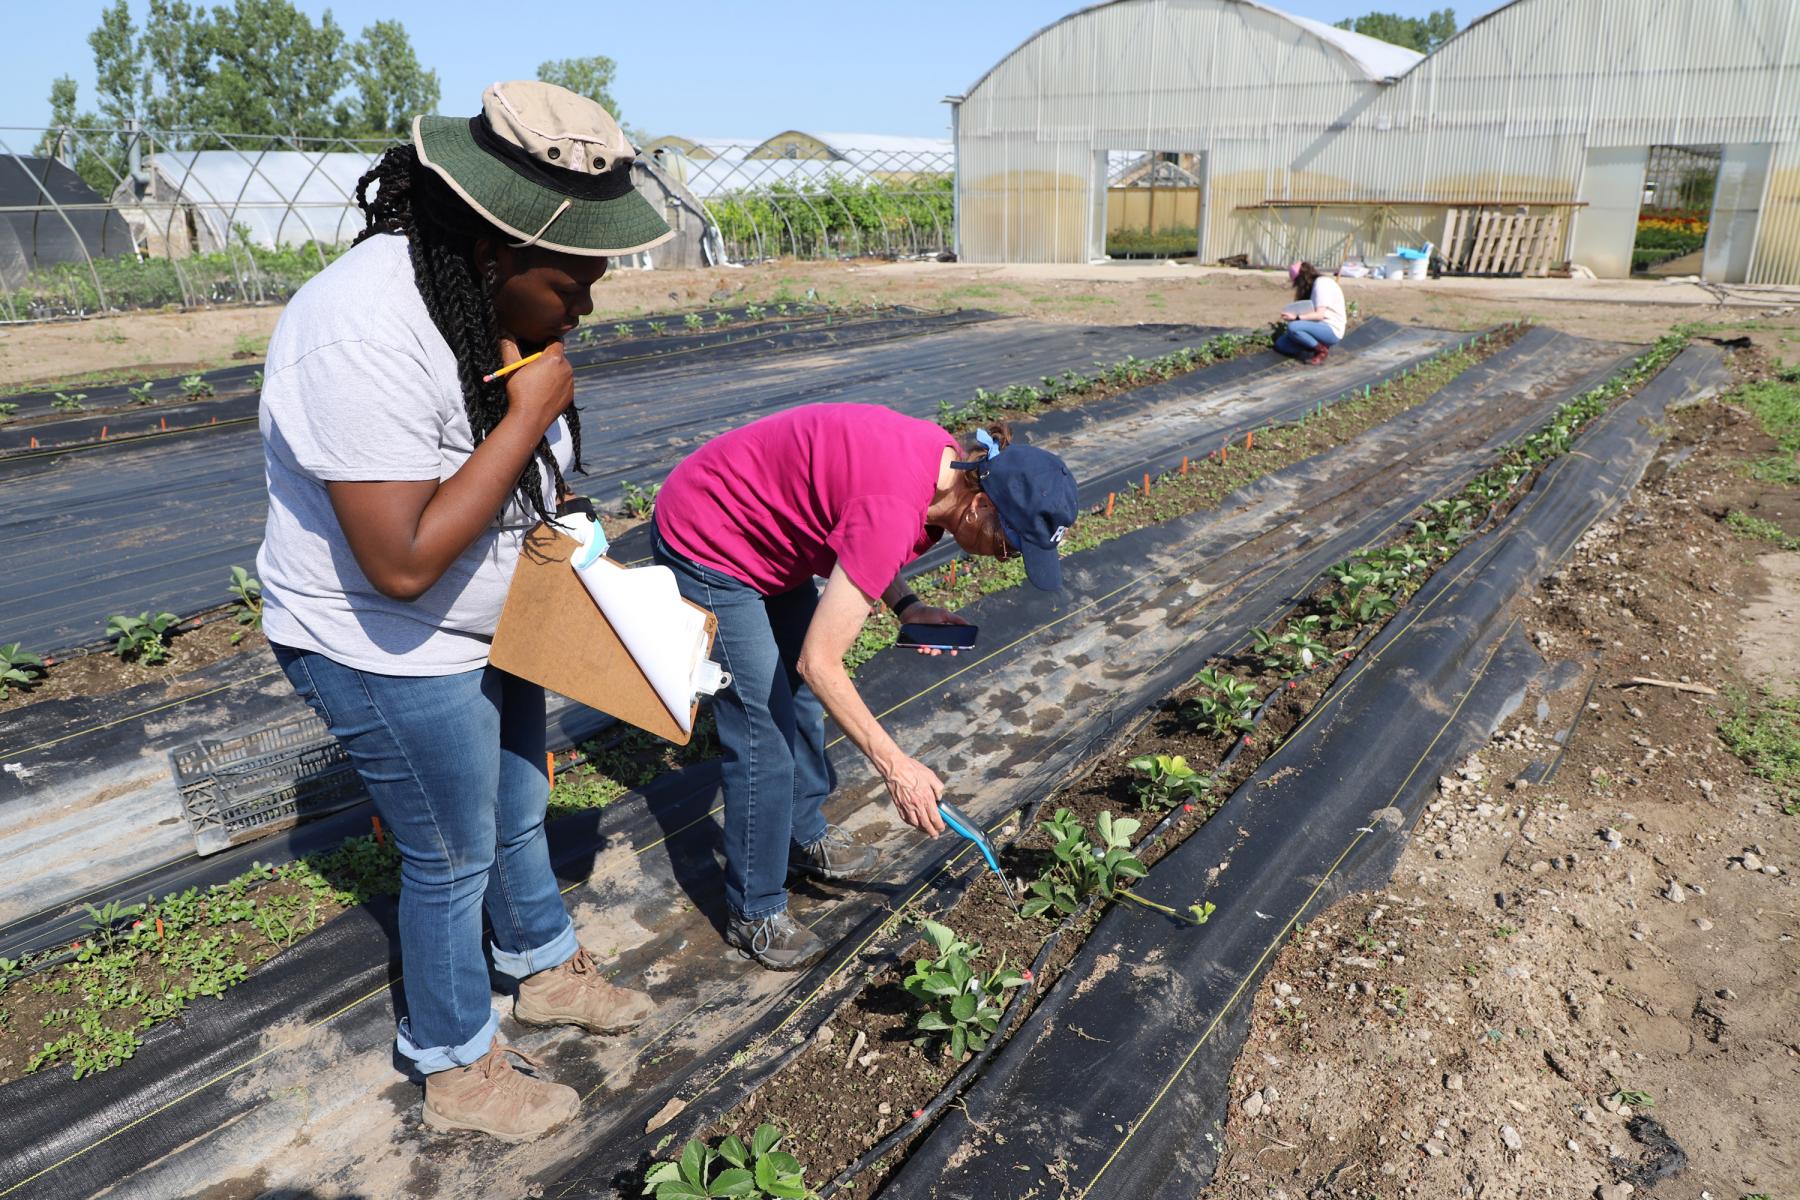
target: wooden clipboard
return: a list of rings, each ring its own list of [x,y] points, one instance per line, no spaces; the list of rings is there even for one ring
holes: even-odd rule
[[[682,746],[688,743],[692,733],[684,732],[622,643],[569,563],[580,543],[545,523],[528,533],[490,650],[489,661],[496,667]],[[706,646],[709,654],[718,628],[716,617],[685,600],[681,601],[705,616]],[[690,732],[699,709],[697,700],[688,716]]]

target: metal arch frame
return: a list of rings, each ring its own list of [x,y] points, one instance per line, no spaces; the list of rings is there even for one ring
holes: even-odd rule
[[[259,236],[239,236],[239,218],[260,209],[279,210],[268,225],[278,246],[291,228],[314,244],[310,259],[326,266],[333,247],[348,239],[356,205],[353,192],[332,170],[327,154],[354,153],[366,164],[395,140],[151,129],[130,125],[120,129],[52,128],[52,156],[67,163],[71,154],[96,154],[114,185],[104,204],[85,206],[133,214],[130,249],[140,261],[167,260],[161,296],[172,283],[185,308],[237,301],[255,303],[275,298],[279,283],[258,259]],[[847,258],[862,255],[919,255],[949,241],[955,196],[929,185],[954,169],[954,150],[914,146],[885,149],[842,148],[824,168],[794,168],[788,159],[751,160],[727,146],[695,145],[709,159],[693,159],[688,185],[706,227],[706,254],[715,262],[737,257]],[[98,271],[99,251],[88,246],[72,216],[79,207],[61,204],[23,163],[42,202],[25,209],[55,215],[75,239],[100,312],[141,302],[135,289],[113,296]],[[245,172],[236,185],[215,193],[198,157],[213,150]],[[271,175],[270,153],[292,151],[306,161],[297,181],[281,186]],[[117,139],[128,155],[142,154],[144,185],[125,196],[127,176],[109,139]],[[42,314],[56,316],[90,311],[67,289],[48,297]],[[0,286],[0,312],[14,320],[40,319],[21,308],[18,289]],[[202,251],[201,234],[216,242],[206,272],[185,261]],[[338,198],[304,199],[321,176]],[[306,208],[335,209],[336,220],[321,227]],[[721,215],[732,217],[738,234],[727,239]],[[268,188],[269,200],[250,197],[253,185]],[[178,169],[166,160],[172,152],[187,156]],[[24,158],[1,140],[0,153]],[[150,249],[156,236],[164,241],[159,254]]]
[[[68,229],[71,234],[94,283],[97,299],[102,312],[110,309],[102,283],[84,240],[65,209],[48,190],[44,181],[35,176],[24,163],[24,156],[14,152],[4,138],[0,138],[0,151],[7,155],[27,178],[32,180],[36,189]],[[10,287],[7,291],[9,310],[12,310]],[[57,149],[61,148],[62,133],[59,131]]]

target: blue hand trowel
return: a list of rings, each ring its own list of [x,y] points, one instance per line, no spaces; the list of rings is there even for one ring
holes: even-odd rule
[[[998,863],[997,853],[990,840],[980,827],[951,802],[939,800],[940,816],[951,830],[972,842],[985,860],[988,866],[996,875],[1009,900],[1017,904],[1012,885]]]

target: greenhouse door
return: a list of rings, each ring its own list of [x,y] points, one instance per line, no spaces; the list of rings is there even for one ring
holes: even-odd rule
[[[1757,227],[1769,180],[1773,146],[1766,144],[1725,145],[1722,155],[1700,274],[1710,282],[1741,283],[1749,277]]]
[[[1096,153],[1097,183],[1093,223],[1100,254],[1116,259],[1152,259],[1195,258],[1204,240],[1205,186],[1205,153],[1168,150],[1107,150]]]

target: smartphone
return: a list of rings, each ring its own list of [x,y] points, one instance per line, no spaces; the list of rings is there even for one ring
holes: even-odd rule
[[[944,625],[913,623],[901,624],[896,645],[905,648],[923,648],[955,650],[972,648],[976,643],[978,627],[973,625]]]

